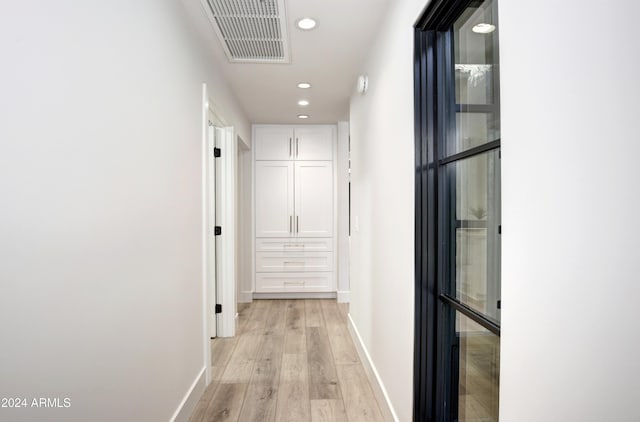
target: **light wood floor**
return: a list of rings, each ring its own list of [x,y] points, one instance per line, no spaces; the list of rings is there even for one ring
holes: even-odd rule
[[[346,317],[347,307],[332,300],[257,300],[239,310],[239,329],[236,337],[212,340],[212,382],[204,393],[189,421],[290,422],[335,422],[384,421],[347,328]]]

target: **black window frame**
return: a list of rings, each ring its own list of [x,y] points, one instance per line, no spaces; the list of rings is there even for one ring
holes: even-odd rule
[[[442,252],[438,246],[443,244],[443,236],[449,236],[443,223],[445,202],[439,203],[439,188],[444,181],[440,169],[448,164],[483,153],[500,149],[500,139],[443,157],[439,152],[444,151],[446,137],[456,130],[456,112],[460,110],[455,101],[455,79],[453,69],[453,24],[467,8],[483,2],[476,0],[431,0],[414,27],[414,90],[415,154],[415,315],[414,348],[414,393],[413,420],[423,422],[443,422],[452,420],[457,408],[457,376],[449,369],[453,367],[442,359],[456,359],[456,346],[439,333],[454,329],[455,319],[452,315],[457,311],[500,337],[500,325],[480,314],[454,297],[443,293],[447,282],[448,254]]]

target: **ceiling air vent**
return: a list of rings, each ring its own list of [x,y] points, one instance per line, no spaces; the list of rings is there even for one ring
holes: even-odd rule
[[[215,31],[221,41],[228,59],[232,62],[267,63],[290,63],[284,0],[206,0]]]

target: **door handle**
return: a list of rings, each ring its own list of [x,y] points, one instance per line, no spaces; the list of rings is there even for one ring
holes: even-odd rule
[[[299,231],[299,216],[296,216],[296,233],[300,232]]]
[[[292,217],[290,214],[290,228],[289,232],[291,233],[293,232],[292,223]]]
[[[299,152],[299,138],[296,137],[296,150],[295,155],[297,159]]]
[[[291,158],[292,154],[292,138],[290,138],[289,141],[289,155]]]

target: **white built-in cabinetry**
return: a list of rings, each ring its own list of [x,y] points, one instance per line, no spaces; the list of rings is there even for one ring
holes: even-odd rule
[[[314,292],[335,292],[335,262],[334,156],[337,128],[332,125],[287,126],[279,125],[256,125],[253,129],[255,191],[255,277],[257,293]]]

